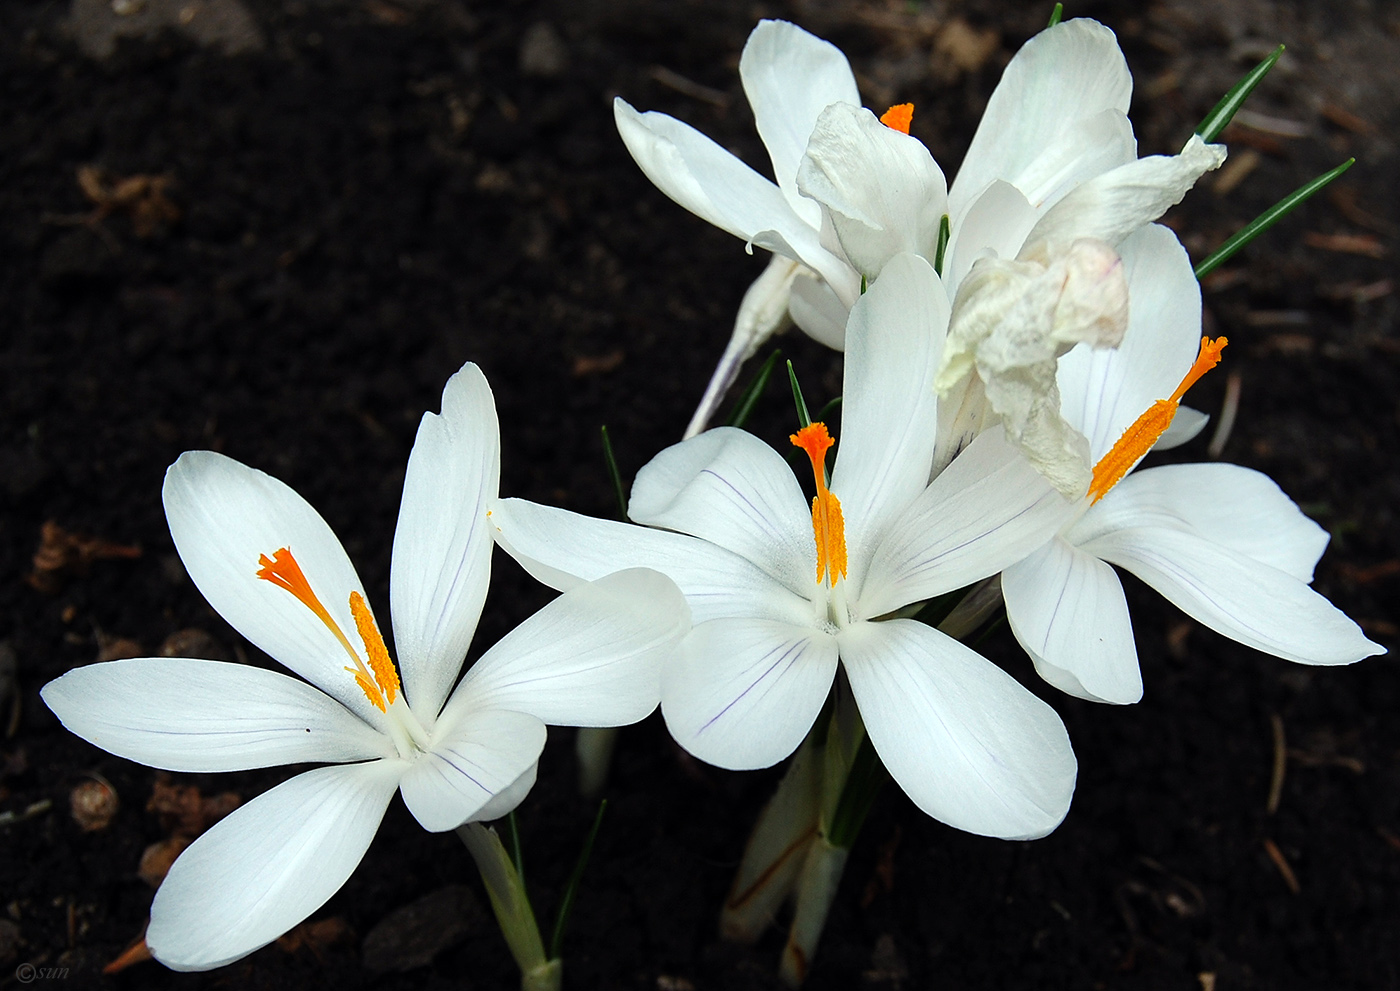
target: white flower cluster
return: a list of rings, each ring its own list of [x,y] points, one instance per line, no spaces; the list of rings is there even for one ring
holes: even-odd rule
[[[156,897],[147,939],[156,957],[178,970],[218,967],[272,940],[323,904],[361,860],[395,790],[425,829],[440,831],[506,814],[531,787],[547,724],[615,727],[660,709],[675,740],[700,759],[731,770],[768,767],[793,753],[812,729],[842,670],[870,741],[896,783],[930,816],[972,833],[1017,839],[1045,835],[1065,817],[1078,769],[1064,726],[1052,708],[968,646],[911,616],[926,601],[998,576],[1010,628],[1047,682],[1082,699],[1135,703],[1143,691],[1126,601],[1112,564],[1132,572],[1198,621],[1249,646],[1302,664],[1348,664],[1382,650],[1309,586],[1328,537],[1261,473],[1221,463],[1133,469],[1149,450],[1190,440],[1206,418],[1178,407],[1185,390],[1215,363],[1225,342],[1202,339],[1199,286],[1176,235],[1153,222],[1225,155],[1194,136],[1177,156],[1138,158],[1127,111],[1132,81],[1111,31],[1080,19],[1042,31],[1011,60],[951,189],[899,106],[880,118],[860,106],[854,76],[840,51],[787,22],[762,21],[746,45],[739,69],[777,180],[770,182],[686,124],[616,102],[616,124],[641,169],[674,201],[775,257],[746,298],[734,336],[689,438],[657,455],[636,477],[625,524],[498,496],[499,442],[493,398],[480,371],[468,364],[447,384],[440,415],[425,415],[410,459],[392,556],[394,666],[347,556],[322,519],[287,486],[215,453],[190,452],[169,469],[163,495],[174,542],[200,592],[247,639],[305,679],[216,661],[148,658],[81,667],[45,687],[44,698],[70,730],[116,754],[173,771],[217,771],[316,761],[326,766],[296,776],[219,822],[180,858]],[[739,428],[698,431],[740,363],[788,317],[812,337],[846,352],[840,438],[816,422],[792,435],[812,463],[813,500],[781,454]],[[562,595],[457,677],[485,598],[493,542]]]

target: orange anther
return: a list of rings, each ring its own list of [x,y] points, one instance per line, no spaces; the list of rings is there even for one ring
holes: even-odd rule
[[[824,423],[817,420],[790,436],[790,441],[808,454],[813,469],[817,493],[812,502],[812,519],[817,552],[817,582],[822,582],[825,576],[831,586],[847,575],[847,552],[844,534],[844,521],[839,500],[827,489],[825,478],[825,454],[834,443]]]
[[[1200,378],[1220,361],[1221,352],[1228,343],[1227,338],[1221,337],[1213,341],[1203,336],[1196,361],[1170,397],[1157,400],[1128,428],[1114,445],[1094,467],[1092,480],[1087,494],[1095,503],[1124,477],[1152,447],[1169,427],[1185,394]]]
[[[365,645],[374,679],[388,705],[393,703],[400,686],[398,675],[390,658],[384,641],[362,595],[358,592],[351,592],[349,602],[359,635]],[[366,695],[383,711],[386,707],[377,700],[362,682],[361,687],[366,690]],[[361,673],[356,671],[357,683],[362,681]]]
[[[909,134],[914,108],[913,103],[905,103],[892,106],[879,118],[884,125],[905,134]]]

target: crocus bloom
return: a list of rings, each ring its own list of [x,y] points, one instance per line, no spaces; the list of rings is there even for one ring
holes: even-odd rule
[[[42,697],[72,732],[120,756],[159,768],[187,772],[230,771],[301,762],[323,763],[252,800],[212,827],[177,860],[155,896],[147,941],[156,958],[176,970],[204,970],[232,962],[274,939],[311,914],[340,888],[363,856],[396,789],[420,824],[434,832],[507,813],[531,788],[547,724],[618,725],[642,719],[658,703],[659,662],[688,630],[688,609],[673,584],[656,572],[626,571],[565,593],[487,651],[453,690],[486,595],[493,542],[486,515],[499,485],[499,436],[493,399],[481,371],[468,364],[445,387],[442,415],[425,414],[410,458],[392,559],[391,604],[399,668],[391,661],[352,564],[326,522],[290,487],[215,452],[187,452],[167,472],[163,498],[173,541],[192,579],[211,604],[247,639],[306,680],[246,665],[174,657],[123,660],[77,668],[43,688]]]
[[[677,580],[697,622],[687,646],[663,671],[662,712],[677,742],[703,760],[732,770],[766,767],[791,754],[810,730],[842,665],[870,739],[895,780],[928,814],[966,831],[1005,837],[1032,837],[1050,831],[1067,811],[1077,768],[1064,728],[1054,711],[970,648],[920,622],[891,615],[904,607],[988,577],[1049,537],[1068,506],[996,431],[987,431],[929,485],[937,401],[930,387],[948,310],[937,276],[924,259],[906,253],[889,262],[882,278],[855,306],[847,339],[841,439],[829,486],[825,480],[826,427],[816,422],[792,437],[808,455],[818,496],[810,503],[783,456],[743,430],[716,428],[663,451],[637,475],[629,507],[630,518],[658,529],[592,519],[518,500],[504,500],[492,515],[501,544],[538,578],[561,589],[624,564],[657,568]]]
[[[1308,586],[1328,537],[1262,473],[1228,464],[1178,464],[1128,473],[1153,444],[1184,390],[1217,360],[1224,340],[1202,344],[1199,288],[1188,257],[1169,230],[1150,225],[1124,244],[1123,256],[1134,301],[1129,328],[1118,351],[1075,349],[1060,360],[1059,382],[1066,419],[1088,438],[1094,478],[1076,513],[1052,541],[1001,575],[1010,626],[1045,680],[1076,696],[1114,703],[1135,703],[1143,693],[1127,603],[1111,563],[1132,572],[1202,624],[1249,646],[1302,664],[1347,664],[1382,651],[1355,624]],[[1188,438],[1204,421],[1197,415],[1190,429],[1176,433],[1164,447]]]
[[[989,320],[993,309],[1009,319],[1029,289],[1039,317],[1061,342],[1090,339],[1109,347],[1121,336],[1126,308],[1119,279],[1103,286],[1082,282],[1055,293],[1057,263],[1070,254],[1101,256],[1180,199],[1202,172],[1219,166],[1224,150],[1192,138],[1180,155],[1139,159],[1128,118],[1131,79],[1113,34],[1101,25],[1082,19],[1061,23],[1030,40],[1008,65],[951,190],[924,144],[909,136],[909,107],[894,107],[879,118],[861,107],[853,75],[840,50],[787,22],[763,21],[753,30],[739,63],[742,81],[773,165],[774,184],[693,129],[662,113],[639,113],[619,98],[615,105],[618,130],[642,170],[669,197],[699,216],[778,257],[750,291],[716,379],[727,382],[739,362],[774,328],[785,300],[797,325],[820,342],[841,348],[849,311],[864,284],[876,282],[888,258],[910,251],[941,267],[950,301],[978,261],[1009,266],[992,301],[982,302],[976,332],[958,328],[964,306],[955,307],[950,340],[955,354],[970,353],[1002,320]],[[1058,446],[1036,434],[1052,402],[1014,382],[1025,361],[1038,361],[1053,389],[1053,360],[1017,354],[1003,346],[978,355],[983,381],[995,378],[997,354],[1009,360],[1010,381],[991,390],[1017,444],[1029,427],[1028,456]],[[941,246],[939,230],[947,217],[950,239]],[[943,392],[958,384],[944,371]],[[718,400],[713,381],[705,402]],[[945,436],[957,418],[945,417]],[[1110,277],[1117,266],[1099,264]]]

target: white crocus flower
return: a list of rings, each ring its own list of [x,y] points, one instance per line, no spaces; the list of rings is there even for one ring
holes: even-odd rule
[[[1006,837],[1042,836],[1062,820],[1071,796],[1077,767],[1063,726],[1053,710],[970,648],[918,621],[890,617],[896,610],[992,575],[1052,534],[1069,506],[995,431],[988,431],[929,485],[936,402],[930,386],[948,310],[937,276],[925,260],[907,253],[889,261],[881,281],[856,303],[847,340],[841,442],[828,489],[824,480],[827,428],[816,422],[793,436],[810,457],[818,497],[810,503],[783,456],[745,431],[719,427],[665,450],[638,473],[628,515],[655,529],[584,517],[518,500],[504,500],[493,515],[501,545],[544,582],[563,589],[623,564],[657,568],[677,580],[697,622],[686,649],[663,672],[662,711],[672,735],[692,754],[724,768],[768,767],[792,753],[812,727],[842,665],[873,745],[896,781],[930,815],[969,832]]]
[[[454,688],[486,595],[493,542],[486,515],[499,487],[499,436],[493,397],[479,369],[469,363],[445,387],[442,415],[425,414],[410,458],[392,559],[391,604],[399,665],[396,672],[349,558],[324,520],[289,486],[212,451],[186,453],[167,472],[163,498],[174,543],[194,583],[219,613],[248,640],[306,680],[247,665],[181,658],[145,658],[96,664],[72,671],[43,688],[42,697],[69,730],[112,753],[148,765],[181,772],[232,771],[309,761],[328,765],[295,776],[244,805],[203,834],[176,862],[155,896],[147,941],[156,958],[176,970],[204,970],[232,962],[271,941],[307,917],[339,889],[363,857],[396,790],[425,829],[438,832],[508,813],[530,790],[547,724],[616,725],[639,721],[658,704],[660,663],[688,629],[688,608],[671,582],[655,572],[633,570],[569,590],[487,651]]]
[[[1123,259],[1135,306],[1121,347],[1115,351],[1074,350],[1059,361],[1059,385],[1065,419],[1086,437],[1093,467],[1093,485],[1059,535],[1025,560],[1005,569],[1001,582],[1010,626],[1046,680],[1069,693],[1089,699],[1122,704],[1140,700],[1142,684],[1126,600],[1112,563],[1132,572],[1202,624],[1251,647],[1295,662],[1320,665],[1347,664],[1383,651],[1349,619],[1308,586],[1329,535],[1309,519],[1262,473],[1227,464],[1180,464],[1127,473],[1153,445],[1185,389],[1217,360],[1224,339],[1202,346],[1200,291],[1188,257],[1171,232],[1155,225],[1142,229],[1123,245]],[[1163,436],[1163,448],[1190,438],[1205,421],[1198,413],[1186,429]]]
[[[1222,163],[1224,150],[1192,138],[1180,155],[1139,158],[1128,118],[1132,79],[1111,30],[1082,18],[1061,23],[1032,38],[1008,64],[951,190],[925,146],[908,135],[910,107],[902,104],[879,118],[862,108],[850,66],[837,48],[784,21],[762,21],[753,31],[740,60],[741,79],[772,162],[775,184],[695,130],[663,113],[639,113],[621,99],[614,102],[619,133],[645,174],[676,203],[747,242],[775,252],[774,262],[747,293],[729,346],[687,435],[705,422],[743,359],[779,326],[784,305],[797,325],[822,344],[842,348],[847,316],[864,282],[871,285],[893,254],[910,251],[937,262],[940,220],[950,217],[950,237],[943,254],[943,287],[952,300],[974,264],[1018,263],[1020,277],[1042,275],[1087,240],[1104,253],[1180,199],[1202,173]],[[1055,327],[1058,341],[1094,332],[1099,346],[1111,346],[1122,333],[1127,301],[1107,290],[1078,298],[1070,286],[1071,299],[1040,291],[1041,322]],[[1016,387],[1024,357],[1001,348],[1008,381],[996,410],[1016,440],[1052,402]],[[951,406],[968,405],[966,415],[944,417],[942,450],[959,451],[986,419],[958,393]],[[979,340],[958,329],[956,307],[950,338],[954,351],[972,350]],[[986,381],[999,370],[990,348],[979,368]],[[1088,322],[1077,329],[1065,326],[1072,315]],[[1013,293],[1002,293],[1002,310],[1014,305]],[[958,388],[945,371],[944,394]]]

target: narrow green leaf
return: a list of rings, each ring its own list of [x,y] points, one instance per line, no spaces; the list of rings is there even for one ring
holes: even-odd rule
[[[1252,92],[1278,60],[1286,47],[1281,43],[1275,50],[1233,86],[1194,131],[1207,142],[1213,142],[1224,129]]]
[[[513,810],[508,814],[507,821],[511,860],[513,864],[522,889],[524,885],[523,849],[520,839],[516,814]]]
[[[603,452],[609,476],[612,482],[619,509],[619,518],[624,522],[628,521],[627,508],[627,499],[622,478],[616,461],[607,426],[602,424],[601,433]]]
[[[792,362],[788,360],[786,365],[795,404],[799,426],[803,428],[809,425],[812,421],[793,367]]]
[[[950,237],[950,222],[949,215],[945,213],[941,218],[935,254],[934,266],[936,273],[942,276],[946,248]]]
[[[1063,3],[1057,2],[1054,7],[1048,23],[1047,28],[1053,27],[1058,24],[1061,20],[1063,12]]]
[[[818,413],[816,420],[825,423],[830,423],[829,416],[841,405],[842,397],[838,396],[826,403]]]
[[[863,295],[865,294],[868,288],[868,283],[866,278],[863,274],[861,278],[860,290],[860,294]]]
[[[876,753],[867,733],[861,740],[836,806],[827,835],[828,842],[833,846],[848,849],[852,846],[880,790],[890,776]]]
[[[552,960],[560,958],[563,938],[571,912],[607,806],[607,799],[602,799],[594,820],[563,894],[551,938],[548,957]]]
[[[1247,244],[1347,170],[1354,162],[1355,158],[1350,158],[1339,166],[1317,177],[1291,193],[1257,217],[1234,235],[1195,267],[1195,275],[1200,280],[1231,258]]]
[[[743,427],[751,415],[757,402],[766,388],[776,365],[782,354],[781,349],[775,348],[768,357],[736,402],[730,415],[726,422],[728,426]]]

